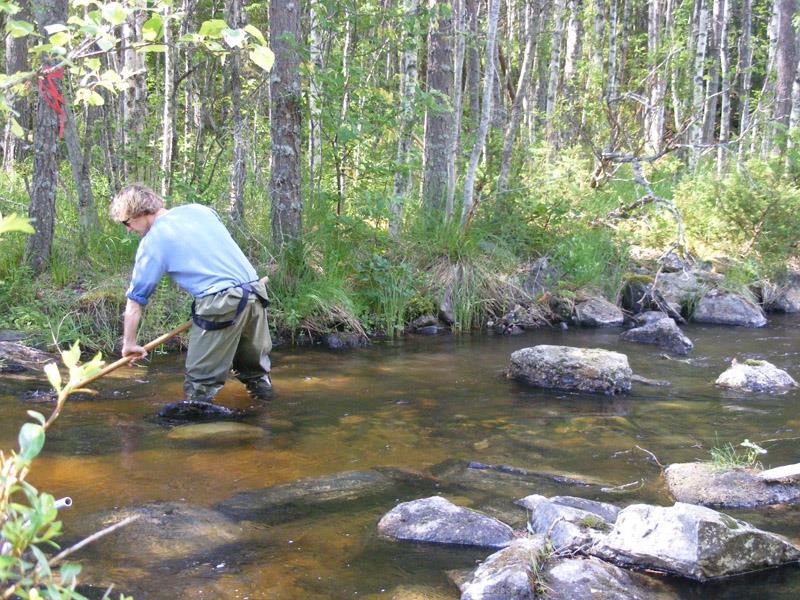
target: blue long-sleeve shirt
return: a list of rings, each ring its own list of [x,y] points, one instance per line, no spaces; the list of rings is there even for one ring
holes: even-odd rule
[[[155,220],[153,224],[138,246],[132,277],[126,296],[139,304],[146,305],[150,296],[162,277],[166,274],[183,289],[196,298],[213,294],[227,288],[258,280],[257,274],[214,210],[199,204],[189,204],[174,208]]]

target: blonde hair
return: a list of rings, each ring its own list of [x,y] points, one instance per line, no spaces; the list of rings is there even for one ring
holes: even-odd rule
[[[133,218],[144,215],[154,214],[164,207],[164,202],[162,198],[155,193],[152,189],[145,185],[140,183],[136,183],[128,186],[123,189],[115,196],[110,205],[109,212],[111,219],[120,222]]]

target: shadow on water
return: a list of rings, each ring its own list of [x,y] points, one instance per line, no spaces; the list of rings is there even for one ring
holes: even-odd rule
[[[227,406],[249,412],[240,422],[264,433],[246,438],[176,439],[172,427],[153,418],[162,405],[181,398],[182,356],[160,356],[146,368],[130,370],[98,383],[99,396],[72,401],[48,438],[45,451],[34,467],[33,484],[58,496],[71,495],[75,506],[63,515],[66,531],[90,515],[116,508],[173,501],[210,509],[238,494],[339,473],[390,467],[419,475],[368,497],[317,505],[289,504],[266,516],[236,517],[247,534],[241,541],[207,548],[185,557],[121,565],[110,551],[84,553],[87,582],[110,582],[139,598],[297,598],[382,597],[401,588],[420,591],[423,597],[456,598],[458,590],[448,581],[447,570],[471,569],[488,551],[392,543],[376,536],[376,521],[397,502],[437,493],[523,528],[526,514],[512,500],[534,493],[578,495],[624,506],[636,502],[670,504],[658,465],[704,459],[714,443],[769,440],[765,466],[800,462],[800,391],[777,395],[744,395],[718,390],[712,383],[733,358],[764,358],[798,378],[800,318],[772,317],[768,328],[757,330],[686,325],[685,330],[696,346],[688,361],[664,359],[659,349],[619,342],[617,330],[541,330],[514,337],[445,336],[388,343],[342,354],[313,349],[274,353],[275,400],[253,407],[242,385],[229,381],[219,400]],[[636,374],[673,383],[668,389],[636,385],[629,395],[610,398],[531,389],[505,379],[503,371],[513,350],[542,343],[605,348],[626,353]],[[681,598],[788,598],[800,595],[800,571],[787,568],[702,585],[670,580]],[[800,511],[777,506],[755,511],[730,511],[736,517],[799,541]],[[13,395],[21,388],[9,384],[10,393],[1,396],[0,447],[12,447],[28,408]],[[470,462],[503,469],[467,469]]]

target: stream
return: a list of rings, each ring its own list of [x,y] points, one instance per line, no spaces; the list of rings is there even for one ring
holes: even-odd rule
[[[800,390],[777,395],[736,393],[715,388],[714,381],[733,359],[764,358],[800,379],[800,316],[771,315],[767,328],[753,329],[690,325],[681,327],[696,346],[688,359],[666,360],[658,348],[618,341],[619,329],[542,329],[511,337],[472,335],[409,338],[340,353],[319,349],[278,349],[272,354],[275,400],[253,407],[243,385],[231,380],[217,399],[222,405],[251,410],[243,422],[264,431],[257,439],[188,441],[169,437],[170,426],[154,417],[163,404],[181,399],[183,355],[155,355],[146,366],[122,369],[95,384],[98,395],[71,400],[52,429],[28,479],[42,491],[73,498],[73,506],[61,512],[66,536],[91,514],[158,501],[174,501],[209,509],[240,492],[344,472],[389,467],[411,473],[389,493],[327,505],[310,505],[280,520],[247,519],[245,540],[170,560],[146,562],[130,548],[114,549],[113,533],[99,550],[90,547],[74,557],[84,565],[83,583],[114,586],[136,598],[459,598],[446,571],[472,569],[492,551],[397,543],[376,536],[376,522],[398,502],[437,494],[524,528],[525,512],[511,502],[532,493],[584,496],[624,506],[637,502],[671,505],[658,464],[708,459],[711,446],[750,440],[761,443],[770,451],[761,458],[765,467],[800,462]],[[503,376],[512,351],[539,343],[602,348],[626,353],[636,375],[672,382],[672,387],[651,387],[636,383],[630,394],[612,397],[573,394],[528,388]],[[681,598],[800,598],[800,568],[791,567],[705,584],[668,579]],[[566,476],[594,484],[583,487],[550,481],[495,477],[482,486],[447,480],[432,484],[429,473],[470,461]],[[48,413],[48,406],[21,403],[18,395],[38,383],[6,377],[0,386],[0,448],[16,447],[16,435],[30,408]],[[800,542],[800,509],[777,507],[726,513]]]

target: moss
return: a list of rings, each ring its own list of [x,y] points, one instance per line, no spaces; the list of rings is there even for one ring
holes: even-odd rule
[[[645,285],[654,283],[654,278],[649,275],[643,274],[627,273],[624,278],[626,284],[638,284]]]
[[[724,515],[721,515],[721,519],[726,526],[730,529],[738,529],[738,524],[736,520],[727,515],[722,514]]]
[[[608,523],[601,518],[592,514],[581,519],[580,524],[581,526],[596,530],[605,532],[610,530]]]
[[[748,359],[744,361],[744,365],[756,367],[764,366],[765,362],[761,360],[753,359]]]

